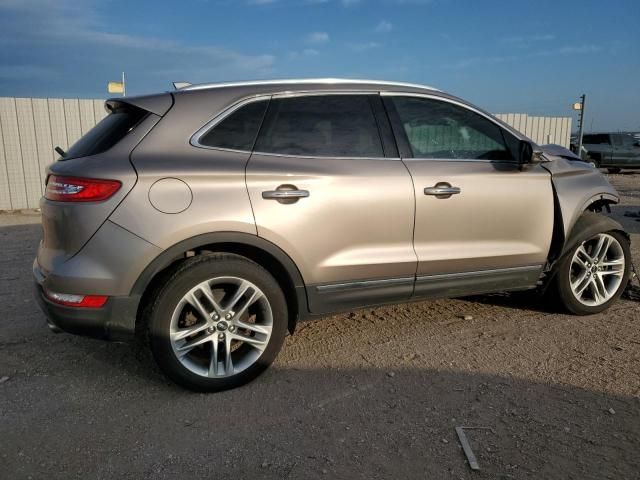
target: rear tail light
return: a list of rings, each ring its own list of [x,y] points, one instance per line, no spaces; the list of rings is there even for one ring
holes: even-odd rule
[[[45,289],[44,292],[46,297],[51,301],[58,304],[71,307],[90,308],[99,308],[105,305],[108,299],[108,296],[90,295],[79,295],[59,293],[51,292]]]
[[[45,194],[45,198],[52,201],[71,202],[92,202],[103,201],[114,195],[121,188],[121,182],[114,180],[110,180],[50,175],[47,180]]]

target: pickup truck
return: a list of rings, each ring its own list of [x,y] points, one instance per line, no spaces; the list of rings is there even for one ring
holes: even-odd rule
[[[598,168],[607,168],[610,173],[618,173],[622,168],[629,169],[640,168],[640,140],[632,134],[626,133],[595,133],[593,134],[585,134],[583,138],[583,145],[587,151],[581,154],[585,160]]]

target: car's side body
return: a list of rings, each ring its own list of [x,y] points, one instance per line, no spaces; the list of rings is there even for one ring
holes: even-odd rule
[[[625,133],[592,133],[583,135],[583,145],[587,151],[587,159],[592,160],[600,167],[609,168],[640,168],[640,142],[633,135]]]
[[[514,160],[421,158],[411,153],[392,104],[397,97],[433,101],[463,110],[519,141],[526,137],[475,106],[445,93],[423,87],[392,83],[320,80],[301,82],[260,82],[192,87],[161,95],[113,100],[128,103],[150,112],[121,143],[97,156],[60,161],[49,167],[49,173],[123,179],[120,192],[100,207],[101,215],[86,214],[82,205],[42,201],[45,236],[34,265],[41,303],[55,324],[66,330],[122,340],[134,332],[141,305],[166,268],[177,260],[208,251],[239,253],[266,267],[274,275],[288,298],[291,330],[297,319],[371,305],[434,297],[448,297],[499,291],[535,288],[553,267],[581,214],[618,201],[617,193],[600,173],[586,165],[552,157],[543,163],[524,165]],[[285,101],[309,96],[367,98],[380,135],[380,155],[369,157],[315,156],[207,147],[199,143],[200,136],[248,103]],[[91,322],[72,309],[53,305],[41,295],[43,290],[109,295],[108,312]],[[309,193],[293,202],[279,202],[263,194],[285,187]],[[61,218],[78,218],[86,232],[60,232]],[[462,190],[463,195],[437,195],[426,192],[444,182]],[[82,331],[82,324],[92,323],[92,328]]]

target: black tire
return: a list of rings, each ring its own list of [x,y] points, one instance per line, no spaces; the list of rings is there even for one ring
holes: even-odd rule
[[[148,323],[150,347],[157,364],[169,379],[182,386],[195,391],[206,392],[220,391],[237,387],[247,383],[255,378],[268,368],[280,351],[287,332],[288,316],[286,300],[276,280],[261,266],[241,256],[230,254],[211,254],[193,257],[182,262],[171,272],[150,301],[148,312]],[[261,290],[269,303],[273,320],[272,332],[265,349],[251,366],[234,375],[216,378],[206,377],[193,372],[181,363],[174,352],[169,335],[172,315],[182,297],[192,288],[204,281],[217,277],[237,277],[251,282]]]
[[[608,173],[613,174],[617,174],[621,172],[621,168],[608,168]]]
[[[631,268],[631,256],[630,245],[627,237],[618,231],[599,232],[606,233],[614,237],[620,244],[624,253],[625,265],[624,275],[622,281],[615,294],[607,301],[601,305],[593,306],[586,305],[578,300],[575,296],[571,288],[570,281],[570,270],[573,257],[577,249],[581,246],[583,241],[586,241],[595,236],[595,234],[591,234],[586,238],[581,239],[571,250],[566,253],[556,266],[553,279],[548,292],[564,310],[577,315],[589,315],[599,313],[607,309],[616,301],[620,298],[626,287],[630,276]]]

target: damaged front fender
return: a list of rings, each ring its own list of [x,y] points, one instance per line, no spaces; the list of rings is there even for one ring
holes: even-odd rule
[[[552,161],[541,164],[546,170],[550,172],[558,206],[561,214],[563,235],[564,239],[568,238],[577,221],[584,212],[595,205],[615,204],[619,202],[619,194],[600,171],[583,162],[571,161],[558,157],[553,157]]]

